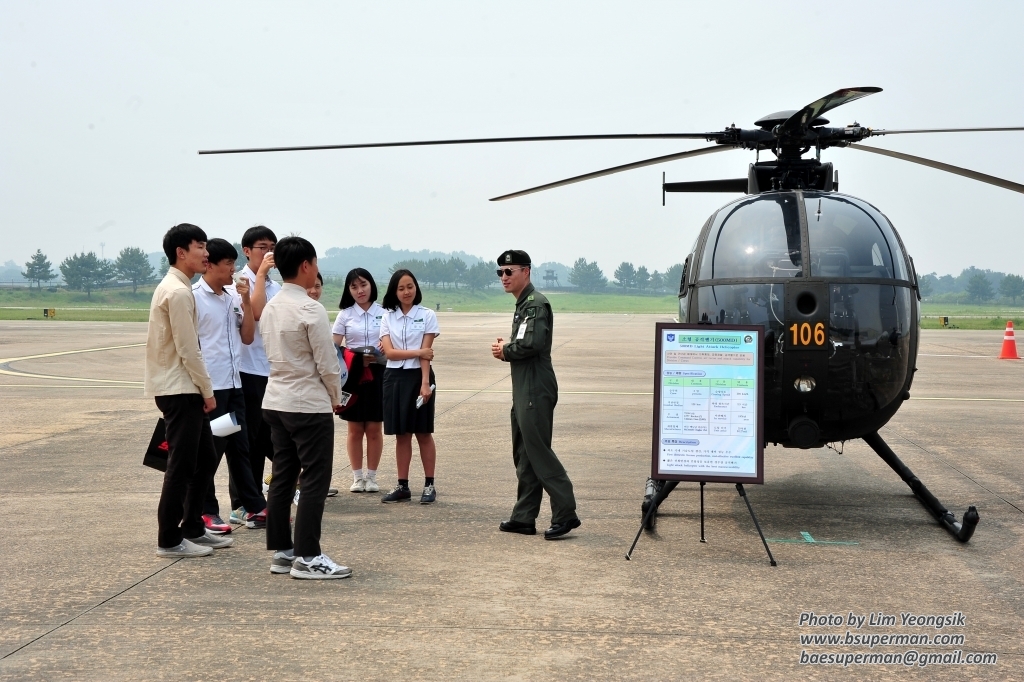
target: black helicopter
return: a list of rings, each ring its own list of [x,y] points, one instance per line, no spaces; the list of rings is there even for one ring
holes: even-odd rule
[[[919,343],[920,294],[914,265],[890,220],[868,202],[838,192],[838,172],[819,158],[823,148],[844,147],[910,161],[1024,194],[1022,184],[924,158],[858,144],[867,138],[884,135],[956,132],[1022,131],[1024,127],[882,130],[861,126],[829,127],[824,112],[882,90],[876,87],[842,88],[798,110],[775,112],[755,122],[757,129],[742,129],[732,125],[718,132],[507,137],[199,151],[203,154],[217,154],[540,141],[635,139],[704,139],[714,146],[652,158],[546,184],[490,199],[500,201],[641,167],[739,148],[759,153],[744,178],[689,182],[663,182],[664,192],[731,192],[749,195],[724,206],[707,220],[685,262],[679,289],[680,321],[713,324],[755,324],[765,327],[765,441],[797,448],[816,448],[860,437],[901,477],[940,524],[963,543],[971,538],[980,517],[971,505],[959,523],[885,443],[878,433],[910,396]],[[676,481],[648,480],[642,511],[651,528],[657,508],[676,486]],[[759,161],[760,151],[772,151],[775,160]],[[814,148],[814,158],[803,158]]]

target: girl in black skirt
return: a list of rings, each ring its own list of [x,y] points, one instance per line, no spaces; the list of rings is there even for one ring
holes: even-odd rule
[[[382,390],[384,367],[373,360],[380,351],[380,329],[386,310],[377,302],[378,292],[373,276],[364,268],[354,268],[347,275],[337,317],[332,331],[335,344],[358,352],[352,371],[361,375],[367,366],[372,374],[372,382],[355,382],[354,402],[338,416],[348,423],[347,450],[353,476],[350,492],[379,492],[376,475],[383,449],[382,421],[383,417]],[[366,470],[363,469],[363,437],[366,441]]]
[[[381,499],[386,503],[411,499],[408,481],[412,452],[412,436],[416,435],[426,482],[419,503],[429,504],[435,501],[434,472],[437,451],[433,439],[435,402],[433,398],[435,379],[430,365],[434,355],[431,345],[440,332],[434,311],[420,305],[422,297],[416,278],[410,270],[400,269],[392,275],[382,306],[387,310],[381,325],[380,336],[381,347],[388,360],[383,383],[383,413],[384,434],[396,435],[396,455],[399,481],[397,487]],[[423,405],[417,407],[418,397]]]

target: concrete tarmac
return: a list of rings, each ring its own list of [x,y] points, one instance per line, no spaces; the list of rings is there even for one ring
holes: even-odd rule
[[[663,506],[655,532],[643,535],[630,563],[623,557],[639,526],[643,485],[650,468],[654,322],[670,318],[623,315],[557,315],[553,358],[561,389],[553,444],[575,484],[583,526],[559,542],[498,532],[497,524],[508,516],[516,493],[509,438],[510,381],[507,366],[490,357],[489,344],[510,331],[510,315],[441,313],[437,354],[437,504],[416,505],[423,478],[415,454],[412,475],[414,504],[382,505],[377,494],[350,494],[344,423],[336,421],[335,483],[343,492],[326,503],[323,550],[354,571],[349,580],[310,582],[270,573],[263,531],[238,529],[234,545],[205,558],[170,560],[156,557],[156,511],[162,475],[140,464],[159,412],[142,394],[144,323],[0,322],[0,519],[0,679],[822,679],[1024,679],[1024,461],[1024,361],[997,361],[1003,332],[925,331],[911,398],[881,435],[958,519],[970,504],[977,505],[982,519],[971,543],[960,545],[938,526],[901,481],[863,442],[847,442],[841,451],[767,448],[765,485],[746,487],[779,566],[771,568],[746,508],[731,484],[706,486],[706,545],[699,542],[698,484],[682,484]],[[991,665],[801,665],[802,655],[910,652],[992,652],[999,658]],[[937,646],[801,644],[800,635],[845,635],[963,635],[963,642]],[[965,623],[941,629],[901,624],[900,614],[959,614]],[[895,625],[846,626],[849,614],[895,616]],[[394,484],[394,444],[389,440],[380,469],[382,489]],[[842,616],[843,625],[801,626],[801,613]],[[217,477],[223,515],[228,515],[224,464]],[[550,521],[546,502],[538,528]]]

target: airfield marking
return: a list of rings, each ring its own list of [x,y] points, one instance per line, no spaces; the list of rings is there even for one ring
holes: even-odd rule
[[[998,359],[997,358],[990,356],[969,355],[951,354],[931,354],[919,353],[920,356],[925,357],[945,357],[968,358],[994,359]]]
[[[767,539],[767,542],[776,543],[812,544],[831,545],[859,545],[859,542],[847,541],[826,541],[818,540],[812,537],[809,532],[804,531],[800,531],[801,538],[789,538]]]
[[[116,387],[137,387],[142,386],[144,382],[60,376],[17,371],[9,368],[10,363],[27,360],[65,356],[69,355],[145,346],[145,343],[123,345],[40,354],[8,358],[0,358],[0,375],[12,376],[33,379],[47,379],[90,383],[112,384]],[[64,388],[69,386],[51,386]]]
[[[0,365],[4,365],[13,362],[32,359],[62,356],[74,354],[78,354],[128,348],[139,347],[145,346],[145,343],[130,344],[96,348],[66,351],[9,358],[0,358]]]
[[[1020,402],[1024,402],[1024,399],[996,398],[978,398],[956,397],[916,397],[911,400],[938,401],[956,401],[979,402],[1007,402],[1011,403]]]
[[[0,388],[7,388],[11,387],[22,388],[52,388],[75,389],[111,389],[138,388],[143,386],[141,382],[136,385],[127,386],[125,385],[108,385],[86,384],[67,385],[53,384],[4,384],[0,383]]]

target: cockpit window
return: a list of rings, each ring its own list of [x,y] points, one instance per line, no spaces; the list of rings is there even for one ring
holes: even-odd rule
[[[795,193],[769,193],[733,204],[720,210],[709,232],[702,259],[699,279],[750,278],[788,278],[802,275],[802,266],[799,219]]]
[[[811,275],[815,277],[842,278],[878,278],[908,280],[907,268],[898,242],[887,219],[870,206],[853,198],[831,195],[805,196],[810,252]]]

